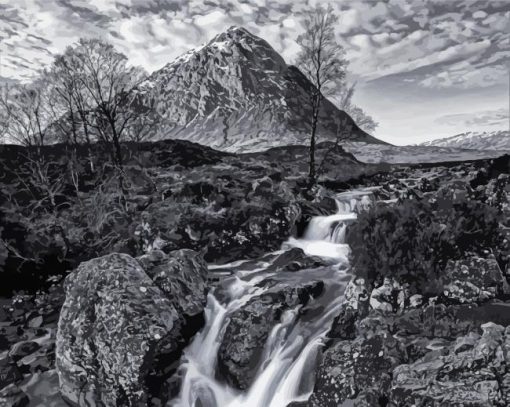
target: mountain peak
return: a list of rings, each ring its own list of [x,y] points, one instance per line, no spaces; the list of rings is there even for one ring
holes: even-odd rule
[[[211,43],[216,41],[220,39],[223,40],[239,40],[245,38],[253,40],[260,40],[260,38],[254,35],[244,27],[240,26],[232,25],[225,31],[216,35],[210,42]]]
[[[262,149],[281,144],[305,144],[309,136],[310,114],[309,90],[312,85],[298,69],[288,66],[280,54],[263,39],[251,33],[243,27],[233,26],[216,36],[206,44],[183,55],[150,76],[140,89],[142,99],[155,108],[163,120],[159,137],[184,138],[224,150],[233,151]],[[359,129],[345,113],[339,110],[326,100],[323,105],[320,132],[329,140],[336,135],[338,119],[346,119],[352,126],[353,138],[375,142],[371,137]]]
[[[236,60],[244,59],[251,64],[258,66],[264,69],[269,69],[279,71],[285,70],[287,66],[284,60],[278,52],[271,47],[271,45],[261,38],[253,34],[245,28],[240,26],[231,26],[225,31],[217,35],[204,47],[209,52],[214,52],[218,50],[228,57],[234,56]]]

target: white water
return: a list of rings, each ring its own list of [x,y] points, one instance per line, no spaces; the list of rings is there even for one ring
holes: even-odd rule
[[[271,265],[271,261],[266,259],[249,268],[243,260],[226,265],[235,270],[233,277],[226,279],[221,287],[223,300],[218,300],[213,294],[209,294],[205,313],[206,325],[185,351],[182,366],[183,378],[180,396],[171,405],[175,407],[284,407],[291,402],[308,400],[314,385],[310,372],[314,370],[318,351],[342,302],[347,277],[349,248],[345,241],[346,226],[356,219],[356,210],[370,204],[366,191],[340,194],[337,199],[338,213],[330,216],[313,217],[302,239],[290,238],[275,255],[281,254],[287,249],[298,246],[308,255],[320,256],[332,262],[331,267],[293,272],[271,273],[265,270]],[[321,280],[326,284],[323,294],[315,300],[319,312],[308,318],[306,313],[299,315],[299,307],[285,311],[280,321],[272,328],[262,353],[261,362],[251,387],[245,393],[230,387],[216,375],[217,355],[230,315],[256,296],[261,294],[267,289],[256,285],[268,277],[290,284]]]

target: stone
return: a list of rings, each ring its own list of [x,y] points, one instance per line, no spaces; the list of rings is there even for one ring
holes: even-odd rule
[[[306,269],[311,269],[326,266],[327,264],[324,260],[318,257],[306,255],[302,249],[298,248],[290,248],[277,256],[268,267],[267,270],[276,272],[285,271],[296,271]]]
[[[391,280],[385,277],[383,284],[379,287],[373,289],[370,296],[369,304],[372,309],[381,311],[392,312],[398,296],[398,292],[395,288]]]
[[[409,306],[412,308],[416,308],[420,307],[423,303],[423,296],[419,294],[413,294],[409,299]]]
[[[495,298],[501,294],[505,293],[509,293],[509,286],[493,254],[486,258],[476,257],[472,257],[455,261],[451,260],[448,261],[443,274],[444,295],[451,301],[459,303],[481,303]]]
[[[22,380],[23,376],[15,362],[8,355],[4,355],[4,356],[0,358],[0,389],[10,384]]]
[[[388,393],[390,388],[392,367],[398,365],[399,359],[394,357],[400,352],[395,348],[399,345],[392,337],[380,333],[369,338],[358,338],[353,341],[337,341],[324,352],[321,363],[317,371],[315,387],[309,401],[309,407],[335,407],[344,405],[367,406],[378,404],[368,404]]]
[[[19,387],[14,384],[11,384],[0,390],[0,407],[25,407],[29,405],[29,398]]]
[[[33,318],[28,321],[28,327],[33,328],[37,328],[41,326],[43,322],[43,317],[40,315]]]
[[[126,254],[115,253],[82,263],[65,281],[65,300],[60,316],[56,341],[56,364],[62,396],[72,405],[95,404],[132,406],[144,405],[147,400],[146,378],[154,374],[156,362],[162,358],[167,362],[178,359],[182,350],[197,329],[187,330],[185,316],[200,312],[199,304],[206,301],[202,281],[194,280],[197,286],[191,294],[179,286],[181,279],[188,272],[195,277],[204,274],[204,270],[176,270],[177,264],[184,269],[192,265],[203,266],[193,252],[181,252],[174,258],[167,258],[159,252],[139,261]],[[176,277],[170,281],[165,280],[173,271]],[[178,298],[184,294],[188,300]],[[147,266],[147,273],[141,265]],[[187,255],[190,259],[184,260]]]
[[[455,343],[445,349],[445,353],[432,352],[412,363],[401,365],[395,368],[393,372],[391,396],[389,400],[391,405],[411,405],[456,406],[464,405],[475,406],[482,406],[505,405],[501,388],[499,383],[506,381],[501,379],[508,375],[506,362],[501,345],[506,341],[505,330],[502,326],[492,323],[487,323],[480,326],[483,332],[481,336],[475,333],[470,333],[466,337],[457,339]]]
[[[39,350],[41,346],[37,342],[33,341],[22,341],[14,344],[9,352],[9,356],[15,361],[17,361]]]
[[[346,303],[348,303],[350,307],[362,313],[367,311],[369,300],[369,293],[364,278],[353,277],[349,282],[346,288],[344,295]]]
[[[148,254],[137,258],[142,267],[155,284],[162,290],[178,309],[182,311],[185,316],[192,317],[202,313],[206,302],[207,288],[207,265],[200,254],[192,250],[187,249],[183,249],[172,252],[168,255],[159,250],[155,250]]]

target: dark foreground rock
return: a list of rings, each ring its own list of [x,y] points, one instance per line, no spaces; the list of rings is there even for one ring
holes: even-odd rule
[[[71,404],[80,405],[97,404],[131,406],[145,405],[148,401],[147,388],[155,386],[146,382],[147,378],[172,372],[154,372],[158,367],[158,360],[164,359],[166,363],[179,358],[182,349],[200,326],[189,326],[189,317],[200,316],[206,301],[206,265],[193,251],[179,251],[168,256],[161,252],[152,253],[137,260],[125,254],[112,254],[82,263],[65,281],[66,298],[60,315],[56,344],[56,364],[62,396]]]

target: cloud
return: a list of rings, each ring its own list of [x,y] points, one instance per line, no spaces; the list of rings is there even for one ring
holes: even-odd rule
[[[466,128],[470,128],[474,126],[479,127],[488,127],[505,128],[508,126],[509,116],[508,108],[500,108],[500,109],[481,111],[473,113],[465,113],[441,116],[435,120],[436,124],[451,126],[453,127],[462,126]]]
[[[0,24],[0,53],[11,56],[7,63],[2,62],[1,75],[16,77],[29,77],[35,75],[41,64],[49,63],[53,54],[60,52],[83,35],[103,37],[124,51],[134,64],[141,64],[148,72],[157,69],[191,47],[199,45],[230,25],[243,25],[272,44],[289,61],[294,60],[298,49],[295,39],[302,29],[299,22],[306,14],[309,7],[322,2],[311,0],[233,0],[227,1],[175,0],[26,0],[22,5],[16,0],[8,0],[7,4],[1,5]],[[448,2],[440,0],[389,0],[385,2],[359,0],[355,2],[332,2],[340,17],[337,34],[345,48],[353,77],[361,81],[381,80],[390,75],[402,75],[424,87],[482,87],[502,82],[502,67],[508,62],[510,45],[505,34],[510,15],[505,0],[499,1],[460,0]],[[20,73],[20,63],[14,61],[19,56],[34,62]],[[460,70],[457,64],[460,60],[469,61]],[[498,52],[499,59],[490,60]]]

